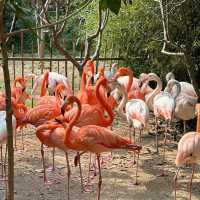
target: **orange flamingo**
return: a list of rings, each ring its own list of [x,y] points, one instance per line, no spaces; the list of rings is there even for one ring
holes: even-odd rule
[[[77,103],[78,109],[77,113],[67,126],[66,131],[66,135],[64,143],[70,149],[78,151],[82,151],[82,153],[74,159],[76,161],[80,159],[80,155],[88,151],[97,155],[98,166],[99,172],[99,176],[98,189],[97,198],[98,200],[100,199],[100,195],[102,180],[101,174],[100,159],[100,153],[110,151],[114,149],[125,149],[139,152],[141,150],[141,146],[139,146],[135,144],[130,142],[130,140],[122,137],[116,134],[112,131],[106,128],[99,126],[94,125],[90,125],[84,126],[79,129],[74,129],[73,127],[78,119],[81,113],[81,104],[79,100],[75,97],[71,95],[66,103],[72,105],[73,103]],[[62,125],[65,127],[65,124]]]
[[[76,122],[76,126],[81,127],[87,125],[91,125],[91,124],[100,126],[107,127],[112,124],[113,118],[113,114],[112,110],[109,105],[101,95],[99,89],[100,91],[101,86],[106,88],[108,83],[106,79],[104,78],[100,78],[102,79],[99,79],[96,86],[95,91],[96,96],[99,102],[99,104],[94,105],[84,104],[82,105],[81,114],[79,118]],[[69,122],[73,119],[76,114],[78,109],[77,107],[73,107],[72,109],[67,112],[65,112],[65,109],[67,104],[65,102],[64,105],[62,107],[62,112],[64,115],[64,121]],[[108,113],[108,117],[106,118],[105,119],[104,110]],[[103,106],[103,110],[102,108]]]
[[[176,184],[178,176],[181,166],[183,166],[187,164],[191,164],[192,166],[192,172],[191,177],[189,183],[189,200],[191,200],[192,185],[192,181],[194,173],[196,163],[200,160],[200,104],[196,104],[197,120],[197,125],[196,132],[194,131],[186,133],[183,135],[178,144],[178,150],[175,162],[178,168],[174,178],[174,188],[175,194],[174,199],[176,200]]]

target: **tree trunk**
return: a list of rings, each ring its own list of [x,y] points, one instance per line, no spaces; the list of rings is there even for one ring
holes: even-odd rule
[[[8,149],[8,190],[7,199],[10,200],[14,200],[14,159],[13,140],[12,120],[11,95],[10,78],[9,72],[8,63],[7,47],[6,44],[6,39],[4,31],[4,1],[2,0],[0,0],[0,31],[1,41],[2,63],[3,72],[4,76],[4,80],[6,96],[6,118],[8,137],[7,141]]]
[[[198,83],[195,76],[196,72],[195,71],[195,64],[193,63],[191,55],[189,53],[185,53],[185,58],[187,70],[192,84],[198,97],[198,102],[200,102],[200,91],[198,87]]]

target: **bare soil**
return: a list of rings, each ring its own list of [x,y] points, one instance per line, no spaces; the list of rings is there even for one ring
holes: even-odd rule
[[[101,200],[166,200],[173,199],[173,193],[172,184],[176,169],[174,161],[176,156],[177,148],[177,142],[172,142],[167,144],[166,157],[166,163],[162,164],[163,149],[162,144],[159,148],[159,154],[155,154],[155,136],[148,133],[154,131],[154,124],[151,122],[148,130],[143,135],[141,144],[143,148],[140,155],[138,177],[138,185],[134,185],[135,177],[136,165],[130,165],[133,160],[133,154],[125,151],[115,151],[112,155],[112,159],[102,166],[102,173],[103,181],[101,195]],[[48,171],[48,178],[51,184],[44,184],[43,179],[40,149],[41,144],[35,135],[33,127],[29,126],[23,129],[24,133],[24,150],[22,149],[21,136],[20,132],[17,133],[17,149],[15,153],[15,200],[62,200],[67,199],[67,171],[64,151],[56,150],[55,158],[56,164],[56,171]],[[98,175],[92,180],[91,193],[82,193],[80,185],[79,169],[74,166],[74,160],[75,152],[69,151],[70,162],[72,171],[70,185],[70,200],[91,200],[95,199],[98,179]],[[178,182],[177,189],[177,200],[181,200],[188,199],[187,184],[190,178],[191,168],[188,167],[181,171]],[[193,182],[193,189],[192,200],[200,200],[200,178],[199,167],[196,167],[196,171]],[[129,129],[124,121],[117,119],[113,126],[114,131],[123,136],[129,136]],[[86,178],[88,172],[89,154],[84,154],[81,159],[84,177]],[[47,168],[52,166],[52,150],[48,149],[45,153],[45,157]],[[5,198],[5,182],[0,180],[0,200]],[[31,62],[25,62],[25,74],[31,73]],[[75,89],[77,92],[79,79],[77,71],[75,70]],[[21,61],[16,64],[16,74],[21,75]],[[39,64],[35,62],[35,68],[34,73],[40,74]],[[69,65],[69,77],[71,83],[72,81],[72,66]],[[157,176],[162,172],[163,168],[168,176],[164,177]],[[11,79],[13,79],[13,63],[10,62]],[[170,133],[178,132],[178,138],[182,137],[177,129],[173,128]],[[2,81],[3,81],[2,70],[0,76],[1,83],[0,87],[4,88]],[[159,137],[160,144],[163,140],[163,130]],[[64,73],[63,69],[64,64],[60,63],[60,72]],[[106,159],[111,153],[106,153],[101,156]],[[57,63],[52,63],[55,67],[54,71],[56,71]],[[138,138],[135,142],[139,143]],[[136,133],[137,139],[139,134]],[[1,173],[1,165],[0,170]]]
[[[154,137],[146,132],[142,136],[142,140],[141,144],[143,148],[141,152],[139,162],[138,185],[135,185],[135,177],[136,165],[132,165],[133,155],[131,152],[121,151],[116,151],[112,153],[112,159],[103,164],[102,169],[102,175],[103,179],[101,200],[130,200],[134,199],[139,200],[158,200],[162,199],[164,200],[173,199],[172,181],[175,174],[176,168],[174,162],[176,154],[177,143],[172,141],[167,144],[166,159],[166,163],[162,164],[163,149],[162,144],[159,148],[159,154],[155,154]],[[53,173],[50,169],[48,172],[48,178],[51,183],[49,184],[44,184],[43,180],[41,156],[40,153],[40,143],[34,134],[34,130],[31,126],[24,129],[25,136],[24,141],[25,147],[22,151],[21,134],[17,133],[17,151],[15,151],[15,200],[62,200],[67,199],[67,172],[64,152],[56,150],[56,169]],[[74,160],[75,152],[69,151],[70,163],[72,171],[70,186],[70,199],[75,200],[79,199],[82,200],[95,199],[98,179],[98,174],[92,180],[91,193],[82,193],[80,185],[79,169],[74,167]],[[181,171],[179,180],[178,181],[177,199],[183,200],[188,198],[187,187],[187,183],[190,177],[191,168],[186,168]],[[125,122],[115,120],[113,129],[119,134],[123,136],[129,136],[129,128],[127,127]],[[199,180],[200,174],[197,166],[193,182],[193,193],[192,199],[196,200],[200,199]],[[89,158],[89,154],[84,154],[81,159],[84,177],[87,178]],[[49,168],[52,166],[52,156],[51,149],[48,149],[45,153],[46,167]],[[5,194],[5,187],[2,181],[0,193]],[[163,169],[168,176],[164,177],[159,177]],[[111,153],[105,153],[102,157],[106,160]],[[163,138],[163,134],[160,134],[159,139],[161,145]],[[139,134],[136,134],[136,140],[139,144],[138,138]],[[149,128],[152,133],[153,126],[152,124]],[[173,134],[174,129],[170,130]]]

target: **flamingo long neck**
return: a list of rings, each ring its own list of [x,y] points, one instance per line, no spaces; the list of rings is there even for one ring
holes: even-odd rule
[[[175,85],[176,86],[176,90],[175,91],[172,95],[174,99],[176,99],[180,93],[181,91],[181,86],[179,82],[173,79],[170,81],[173,81],[173,87]]]
[[[153,76],[151,80],[156,82],[157,84],[157,86],[156,87],[150,95],[150,97],[149,95],[146,101],[147,105],[152,109],[153,109],[153,101],[155,96],[161,92],[162,88],[162,83],[160,79],[157,75],[151,75]],[[149,84],[150,79],[148,82]]]
[[[129,78],[127,89],[127,92],[129,92],[131,88],[133,81],[133,75],[132,71],[128,70],[127,73],[127,74]]]
[[[105,100],[100,94],[100,88],[101,84],[103,87],[103,84],[105,87],[105,84],[104,85],[102,81],[103,80],[106,80],[104,79],[103,79],[100,81],[98,83],[95,90],[96,96],[100,103],[106,111],[108,114],[108,118],[103,117],[103,122],[105,126],[106,127],[110,125],[113,121],[114,116],[113,115],[112,109],[110,108],[108,103]],[[107,82],[103,82],[105,83]]]
[[[128,98],[127,94],[123,88],[119,86],[120,87],[117,87],[119,91],[120,94],[122,94],[122,100],[121,100],[119,105],[117,109],[117,111],[120,117],[123,117],[121,118],[126,119],[126,114],[124,112],[124,108],[126,104]]]
[[[40,95],[41,97],[46,95],[46,88],[48,81],[49,76],[49,72],[45,72],[44,75],[44,77],[42,83]]]
[[[76,149],[76,144],[74,144],[71,140],[71,132],[73,127],[80,116],[81,112],[81,104],[80,102],[76,97],[72,96],[73,100],[73,102],[75,102],[76,103],[78,107],[76,115],[75,115],[71,121],[70,121],[66,130],[66,133],[64,142],[67,147],[72,149]]]
[[[85,71],[83,71],[81,81],[81,90],[85,89],[86,83],[86,75]]]

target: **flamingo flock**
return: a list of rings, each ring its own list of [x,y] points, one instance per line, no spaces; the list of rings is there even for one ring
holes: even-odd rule
[[[164,90],[163,83],[159,76],[154,73],[147,74],[143,73],[137,78],[135,78],[132,71],[126,67],[118,67],[116,63],[112,64],[107,72],[104,67],[99,68],[99,72],[95,75],[94,64],[92,60],[88,60],[83,69],[80,85],[80,90],[74,95],[68,80],[64,75],[53,72],[46,71],[41,75],[30,74],[25,77],[18,77],[14,80],[12,88],[12,109],[13,113],[12,118],[14,137],[17,133],[17,129],[29,124],[34,127],[35,134],[41,143],[41,153],[44,177],[44,182],[48,184],[45,166],[44,145],[53,148],[57,148],[63,151],[66,157],[67,170],[67,189],[68,199],[70,199],[70,189],[71,165],[68,156],[69,150],[77,152],[74,161],[75,165],[79,165],[82,191],[86,191],[86,186],[83,182],[80,157],[84,154],[90,153],[96,157],[99,178],[98,181],[97,200],[101,200],[102,175],[101,162],[100,157],[103,152],[111,152],[115,149],[121,150],[122,149],[133,152],[134,158],[134,163],[138,164],[138,158],[135,162],[135,154],[139,155],[142,150],[142,137],[148,130],[151,110],[155,118],[155,135],[156,139],[155,146],[155,152],[159,155],[159,120],[165,120],[165,126],[163,148],[163,165],[166,155],[167,137],[170,127],[175,119],[184,120],[184,133],[178,144],[178,151],[175,163],[178,168],[174,178],[174,197],[176,200],[177,194],[177,182],[180,166],[192,164],[192,172],[189,187],[189,200],[192,196],[192,180],[194,173],[195,165],[200,159],[200,106],[197,102],[197,96],[191,83],[177,81],[171,72],[166,75],[167,84]],[[5,161],[3,158],[2,147],[7,141],[7,132],[5,116],[5,94],[0,94],[0,118],[1,124],[0,135],[0,139],[2,174],[4,176]],[[123,137],[118,134],[110,128],[117,115],[125,122],[130,129],[129,134],[129,138]],[[197,130],[192,132],[185,133],[186,129],[185,121],[192,119],[197,115]],[[34,85],[30,95],[26,92],[28,80],[34,77]],[[27,107],[26,100],[33,98],[36,104],[31,108]],[[152,89],[149,84],[151,80],[157,83],[156,89]],[[137,178],[138,165],[136,168],[136,179],[135,184],[138,185]],[[36,95],[36,91],[40,87],[39,95]],[[137,140],[136,133],[139,132],[139,140]],[[165,175],[164,166],[162,176]],[[53,168],[54,166],[54,156],[53,158]]]

